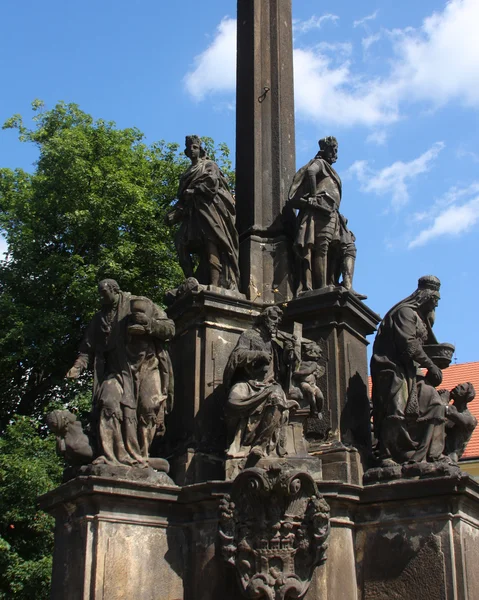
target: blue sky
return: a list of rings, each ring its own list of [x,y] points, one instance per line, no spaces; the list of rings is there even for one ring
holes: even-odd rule
[[[439,340],[455,343],[458,362],[479,360],[475,337],[478,330],[471,307],[479,290],[477,270],[479,215],[479,36],[475,33],[479,17],[478,0],[363,0],[359,3],[348,0],[293,0],[297,162],[299,167],[315,154],[319,137],[335,135],[339,142],[339,158],[336,167],[343,180],[342,210],[356,236],[358,248],[355,288],[368,296],[369,307],[381,314],[414,289],[419,276],[432,273],[440,277],[443,282],[435,329]],[[235,27],[236,0],[221,0],[169,2],[165,0],[86,0],[82,3],[22,0],[3,0],[0,6],[2,87],[0,97],[0,122],[17,112],[29,118],[31,100],[41,98],[49,108],[60,100],[75,102],[96,117],[116,121],[119,127],[136,126],[145,133],[149,143],[160,139],[182,142],[186,134],[208,135],[234,149]],[[16,141],[15,131],[0,132],[0,166],[32,169],[36,150]]]

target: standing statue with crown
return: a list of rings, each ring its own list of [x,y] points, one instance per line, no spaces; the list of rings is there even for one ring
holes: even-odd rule
[[[238,290],[239,274],[239,247],[238,234],[235,227],[236,213],[234,200],[225,177],[216,163],[208,158],[199,136],[186,136],[185,153],[191,161],[191,165],[180,178],[177,203],[167,217],[167,222],[172,225],[178,223],[179,227],[174,238],[180,263],[186,278],[194,277],[202,284],[234,290]],[[195,256],[198,264],[195,270]]]
[[[446,404],[435,388],[442,383],[442,369],[448,367],[455,348],[449,344],[438,344],[432,329],[435,317],[435,309],[440,298],[440,280],[433,276],[422,276],[418,282],[418,287],[415,292],[392,307],[381,322],[374,345],[371,363],[373,412],[374,428],[378,443],[380,467],[394,467],[406,463],[449,462],[444,453],[445,438]],[[426,369],[425,375],[421,369]]]

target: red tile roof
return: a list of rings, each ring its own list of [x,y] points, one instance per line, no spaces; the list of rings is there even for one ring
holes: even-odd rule
[[[471,363],[453,364],[443,371],[443,380],[440,388],[444,388],[450,390],[458,384],[466,382],[471,382],[476,390],[476,397],[473,401],[469,403],[468,408],[479,421],[479,362],[469,362]],[[479,458],[479,424],[475,430],[462,458],[465,459]],[[371,393],[371,379],[369,376],[369,393]]]

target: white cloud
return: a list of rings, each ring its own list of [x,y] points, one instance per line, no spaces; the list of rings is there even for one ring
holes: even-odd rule
[[[479,2],[475,0],[448,0],[444,10],[426,18],[419,29],[408,28],[380,33],[387,36],[392,46],[393,60],[389,57],[386,75],[375,77],[361,73],[348,55],[344,45],[343,52],[339,53],[329,45],[321,44],[312,48],[296,47],[294,55],[296,107],[299,116],[319,124],[325,123],[347,127],[361,125],[370,127],[385,126],[399,120],[406,106],[415,102],[424,102],[434,108],[455,100],[467,106],[479,109],[479,37],[476,32],[479,15]],[[234,19],[223,19],[210,46],[196,58],[194,69],[185,76],[186,88],[193,97],[199,100],[212,93],[231,93],[235,86],[235,64],[236,28]],[[321,19],[334,17],[336,15],[324,15],[299,23],[296,27],[316,27]],[[363,46],[367,48],[376,40],[377,34],[363,40]],[[374,13],[356,22],[358,26],[373,19]]]
[[[462,205],[455,204],[447,208],[435,217],[431,226],[423,230],[410,242],[408,247],[411,248],[422,246],[436,238],[446,236],[455,237],[468,231],[479,221],[479,196],[476,197]]]
[[[336,23],[339,19],[338,15],[330,14],[326,14],[319,17],[314,15],[307,20],[298,20],[294,21],[293,26],[295,33],[306,33],[314,29],[320,29],[323,23],[329,21]]]
[[[333,59],[325,54],[313,49],[295,49],[294,56],[295,97],[297,111],[300,116],[316,122],[326,122],[333,125],[345,125],[349,126],[361,124],[372,126],[378,123],[390,123],[398,119],[397,105],[384,96],[384,89],[375,81],[364,81],[352,74],[350,61],[345,61],[337,66],[333,64]]]
[[[384,130],[376,130],[367,136],[366,141],[367,143],[371,143],[375,144],[379,146],[385,145],[385,144],[387,140],[387,132]]]
[[[351,56],[353,52],[353,47],[352,43],[348,42],[337,42],[333,43],[324,41],[322,41],[314,46],[313,51],[323,54],[330,53],[339,60],[346,58]]]
[[[431,148],[415,159],[408,162],[397,161],[391,165],[380,170],[376,171],[370,167],[367,161],[357,161],[348,169],[348,173],[356,176],[360,184],[361,191],[367,193],[373,193],[380,196],[388,194],[392,196],[391,203],[394,209],[398,209],[409,201],[408,182],[411,180],[428,171],[431,167],[432,162],[436,159],[441,151],[445,146],[443,142],[437,142]]]
[[[355,28],[359,26],[364,25],[368,22],[376,19],[379,11],[377,9],[375,12],[362,18],[363,19],[355,20],[353,23],[353,27]]]
[[[372,45],[377,42],[382,38],[382,33],[377,33],[366,37],[361,40],[362,45],[365,52],[367,52]]]
[[[208,48],[194,59],[194,69],[186,74],[184,81],[187,90],[196,100],[202,100],[208,93],[229,92],[235,89],[236,81],[236,19],[224,18],[218,26],[215,38]]]
[[[416,31],[410,29],[392,32],[394,48],[399,58],[391,77],[392,83],[396,84],[396,92],[404,97],[431,102],[435,105],[441,105],[453,99],[458,99],[465,104],[479,108],[479,36],[477,36],[477,24],[479,20],[479,2],[475,0],[450,0],[442,13],[436,13],[425,19],[420,30]]]
[[[468,150],[467,151],[464,147],[460,147],[457,151],[456,154],[457,158],[467,158],[471,160],[476,163],[479,163],[479,154],[475,152]]]

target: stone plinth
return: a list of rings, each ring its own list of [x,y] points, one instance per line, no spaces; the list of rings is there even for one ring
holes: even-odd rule
[[[55,517],[55,545],[53,561],[52,600],[123,600],[135,598],[139,600],[178,600],[184,598],[186,537],[183,529],[170,523],[177,521],[179,488],[96,477],[79,477],[41,497],[41,506]]]
[[[282,230],[272,231],[255,228],[240,236],[240,270],[243,275],[242,288],[251,301],[257,303],[284,303],[292,298],[293,281],[292,277],[294,261],[291,249],[291,243]]]
[[[405,598],[427,600],[477,600],[479,592],[479,483],[464,475],[456,477],[430,478],[419,480],[403,480],[366,486],[361,496],[361,505],[356,516],[356,543],[358,574],[359,600],[382,600],[396,598]]]
[[[224,479],[224,452],[227,444],[224,417],[226,394],[222,383],[224,369],[230,354],[242,332],[251,326],[254,318],[259,312],[258,308],[248,301],[230,292],[221,293],[207,290],[198,292],[190,292],[173,304],[168,310],[168,316],[175,321],[176,335],[169,348],[174,369],[175,383],[175,408],[166,423],[166,453],[170,458],[172,478],[179,484],[190,484],[211,479]]]
[[[370,405],[368,393],[367,335],[374,333],[380,318],[353,294],[342,287],[319,290],[290,301],[285,309],[285,324],[297,322],[303,325],[303,336],[319,343],[323,349],[326,371],[325,376],[318,382],[324,393],[326,407],[331,421],[331,431],[328,441],[310,441],[309,452],[323,459],[323,479],[357,483],[361,483],[363,470],[362,463],[370,448]]]
[[[231,492],[232,481],[213,481],[182,487],[159,485],[92,476],[78,478],[41,497],[41,506],[56,517],[52,600],[225,600],[241,600],[242,596],[234,568],[226,564],[218,549],[219,500]],[[476,600],[479,587],[477,568],[479,557],[479,484],[467,476],[394,481],[387,484],[359,486],[335,482],[318,482],[318,489],[329,505],[331,529],[325,563],[314,571],[306,600],[386,600],[396,598],[409,598],[413,600]]]

